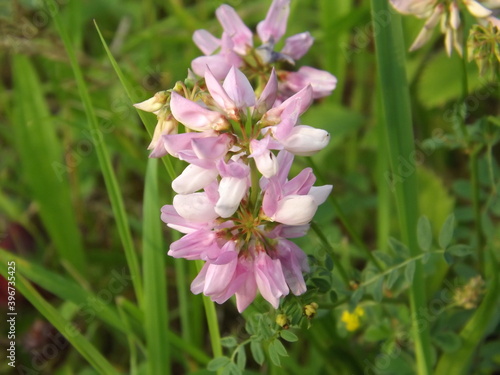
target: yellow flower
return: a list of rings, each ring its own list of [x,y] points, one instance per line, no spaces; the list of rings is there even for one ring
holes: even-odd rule
[[[363,309],[359,306],[358,305],[352,313],[347,310],[343,311],[341,318],[341,321],[345,323],[346,327],[347,330],[351,332],[356,331],[360,326],[360,319],[364,314],[365,313]]]

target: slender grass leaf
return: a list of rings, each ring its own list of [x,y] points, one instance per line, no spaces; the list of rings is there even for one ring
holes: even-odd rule
[[[452,239],[454,230],[455,218],[453,214],[450,214],[444,223],[441,229],[439,236],[439,244],[442,249],[446,249],[446,248],[450,243]]]
[[[94,21],[95,26],[98,33],[103,46],[112,65],[126,93],[130,100],[130,104],[136,103],[140,101],[133,93],[133,89],[123,73],[121,69],[116,61],[103,37],[101,32],[96,22]],[[156,123],[152,115],[145,112],[137,109],[137,112],[143,123],[150,137],[152,137]],[[168,156],[162,158],[162,161],[167,170],[168,173],[171,180],[175,179],[177,175],[174,168],[172,164],[171,158]]]
[[[449,331],[450,332],[440,332],[433,336],[432,339],[436,345],[446,353],[452,353],[456,351],[460,348],[462,342],[460,336],[453,332]]]
[[[100,351],[95,348],[78,330],[71,322],[67,320],[49,303],[44,299],[21,273],[16,273],[16,288],[70,343],[88,362],[98,373],[105,375],[118,375],[119,373],[102,355]],[[4,277],[8,278],[6,263],[1,263],[0,272]]]
[[[422,250],[427,251],[431,250],[432,242],[432,232],[431,225],[429,219],[425,216],[421,216],[418,221],[417,228],[417,240],[419,245]]]
[[[106,145],[100,138],[101,133],[98,124],[93,105],[80,67],[77,61],[75,52],[68,34],[59,19],[59,14],[56,13],[52,19],[65,47],[85,111],[103,176],[121,241],[124,249],[126,258],[131,274],[135,293],[138,300],[142,305],[143,297],[143,291],[138,258],[134,248],[129,226],[126,212],[119,185],[114,172]],[[49,9],[53,8],[57,9],[57,4],[52,0],[43,0]]]
[[[170,351],[168,339],[164,332],[168,331],[167,294],[165,267],[165,253],[163,243],[161,222],[158,213],[160,207],[158,185],[158,159],[149,159],[146,174],[143,213],[143,256],[144,294],[144,311],[148,356],[148,368],[150,374],[170,374]]]
[[[35,200],[38,205],[41,219],[61,259],[65,260],[81,273],[85,273],[85,257],[81,238],[72,204],[67,176],[67,171],[71,168],[62,163],[63,158],[61,145],[57,138],[55,123],[52,119],[41,89],[41,84],[31,63],[26,56],[15,55],[12,62],[13,68],[14,92],[14,121],[15,125],[13,129],[23,171],[23,175]]]

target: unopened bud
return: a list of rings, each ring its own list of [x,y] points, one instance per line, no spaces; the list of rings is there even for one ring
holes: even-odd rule
[[[289,321],[286,315],[284,314],[279,314],[278,316],[277,314],[276,320],[275,320],[277,324],[281,327],[285,329],[287,329],[289,325]]]

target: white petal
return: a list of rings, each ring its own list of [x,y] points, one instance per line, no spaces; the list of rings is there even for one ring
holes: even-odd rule
[[[309,195],[290,195],[279,201],[277,210],[276,211],[272,218],[274,221],[289,225],[303,225],[309,223],[313,217],[318,207],[313,197]]]
[[[194,194],[182,195],[176,195],[173,200],[173,206],[179,215],[187,220],[197,223],[202,223],[209,222],[218,217],[217,213],[215,212],[213,203],[210,201],[205,193],[192,193]]]
[[[172,181],[172,188],[176,193],[181,194],[188,194],[193,193],[203,188],[209,184],[214,181],[218,174],[217,169],[210,169],[202,168],[196,165],[190,164],[184,170],[177,178]]]
[[[219,193],[220,197],[215,206],[215,210],[221,217],[226,218],[232,216],[239,206],[241,201],[247,192],[248,186],[246,179],[241,179],[233,177],[223,177],[219,184]]]

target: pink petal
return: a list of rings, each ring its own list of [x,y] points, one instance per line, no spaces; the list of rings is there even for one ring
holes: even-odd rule
[[[222,86],[219,82],[214,76],[208,67],[207,68],[205,74],[205,81],[208,89],[212,97],[220,107],[225,110],[229,117],[235,118],[236,112],[236,106],[232,99],[228,95]]]
[[[211,223],[198,223],[192,222],[180,216],[173,206],[174,205],[166,205],[161,208],[161,220],[166,223],[168,227],[177,230],[182,233],[191,233],[204,228],[210,228],[212,227]]]
[[[268,81],[257,102],[256,103],[256,108],[258,112],[263,114],[271,108],[274,104],[276,100],[278,91],[278,82],[276,74],[275,69],[273,68],[270,76]]]
[[[171,95],[170,105],[172,113],[176,120],[193,130],[203,131],[208,130],[218,130],[228,127],[227,121],[220,113],[209,110],[192,101],[185,98],[174,92]]]
[[[337,80],[333,75],[328,72],[316,69],[308,66],[305,66],[300,68],[297,72],[291,72],[287,74],[285,79],[287,87],[292,91],[297,92],[310,84],[313,91],[313,98],[319,98],[330,95],[336,86]]]
[[[257,32],[263,43],[269,42],[273,43],[277,42],[285,34],[290,8],[290,0],[274,0],[270,7],[266,16],[265,20],[260,22],[257,26]]]
[[[214,247],[218,249],[216,242],[216,235],[214,232],[206,230],[198,230],[198,231],[187,234],[180,239],[172,243],[168,252],[168,255],[176,258],[184,258],[190,260],[203,259],[203,254],[211,248]]]
[[[288,294],[289,290],[284,277],[280,261],[271,259],[265,252],[260,252],[255,263],[255,277],[258,288],[262,296],[276,309],[279,305],[279,298],[284,295]]]
[[[275,214],[271,218],[275,221],[283,224],[292,225],[303,225],[309,223],[312,219],[318,207],[313,197],[308,195],[289,195],[280,200]]]
[[[242,109],[254,106],[256,101],[255,100],[255,94],[253,89],[250,83],[247,78],[240,70],[233,66],[230,70],[227,76],[224,80],[223,87],[228,96],[232,99],[237,108]]]
[[[246,55],[248,48],[253,46],[252,33],[250,29],[246,26],[233,8],[224,4],[219,7],[216,11],[216,15],[225,32],[230,36],[234,44],[234,50],[241,55]]]
[[[218,175],[217,169],[210,169],[202,168],[193,164],[189,164],[184,170],[177,178],[172,181],[172,188],[176,193],[181,194],[189,194],[197,191],[203,188],[215,180]]]
[[[205,77],[207,67],[209,67],[211,71],[216,78],[220,80],[224,78],[230,70],[232,65],[230,63],[224,55],[219,54],[217,55],[207,56],[203,56],[195,58],[191,63],[191,68],[198,76]]]
[[[308,193],[308,195],[312,196],[318,206],[324,203],[328,197],[332,190],[333,186],[331,185],[324,185],[322,186],[313,186]]]
[[[304,168],[299,174],[289,181],[282,186],[283,191],[283,195],[306,195],[310,190],[312,186],[316,180],[316,178],[311,168]]]
[[[192,36],[194,42],[201,51],[206,55],[210,55],[221,46],[221,40],[215,37],[209,32],[205,30],[201,29],[202,30],[196,30],[193,34],[193,38]]]
[[[291,57],[293,60],[297,60],[304,56],[310,48],[314,42],[314,38],[310,34],[309,32],[304,32],[299,34],[294,35],[286,39],[284,48],[281,51],[281,53]]]
[[[214,209],[213,204],[209,200],[205,193],[191,193],[193,194],[181,195],[176,195],[173,200],[173,205],[178,214],[187,220],[197,223],[205,223],[210,222],[217,218],[218,216]]]

